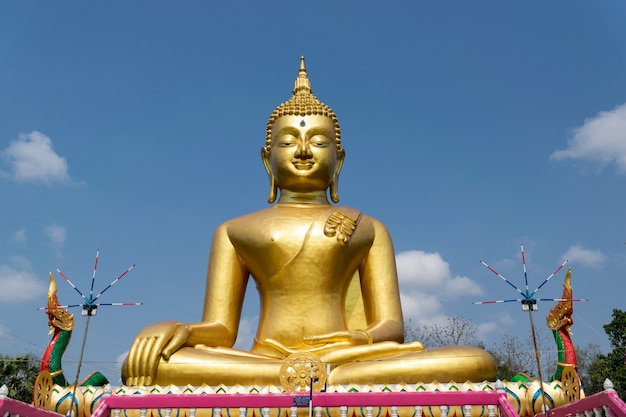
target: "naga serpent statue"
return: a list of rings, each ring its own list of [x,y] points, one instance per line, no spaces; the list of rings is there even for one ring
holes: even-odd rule
[[[569,267],[565,277],[561,299],[550,311],[546,318],[547,327],[552,331],[557,350],[557,366],[553,375],[549,378],[549,382],[557,381],[561,383],[564,394],[569,402],[579,399],[581,395],[580,379],[577,370],[578,366],[576,353],[574,344],[571,337],[572,332],[571,327],[573,323],[573,292],[571,284],[571,275],[572,271]],[[511,381],[522,381],[528,383],[532,382],[533,378],[523,373],[511,377]]]
[[[571,369],[575,373],[577,370],[577,358],[575,348],[571,336],[571,326],[573,323],[573,304],[571,280],[571,267],[566,274],[563,286],[562,300],[555,306],[551,310],[546,319],[547,326],[552,331],[557,347],[558,354],[557,369],[550,379],[550,381],[557,380],[563,380],[565,370]]]
[[[48,317],[48,323],[52,337],[45,351],[41,361],[40,373],[48,371],[53,383],[63,387],[66,387],[70,385],[65,376],[62,367],[62,356],[68,346],[74,326],[74,317],[65,308],[61,307],[57,295],[57,289],[56,282],[52,273],[50,273],[50,281],[48,293],[48,301],[46,310]],[[97,371],[92,373],[79,383],[82,386],[103,386],[109,382],[104,375]]]

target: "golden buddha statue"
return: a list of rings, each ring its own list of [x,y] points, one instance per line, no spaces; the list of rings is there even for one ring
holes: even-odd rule
[[[215,231],[210,252],[202,322],[188,324],[172,321],[156,323],[142,330],[134,341],[121,371],[125,385],[202,385],[280,385],[280,368],[290,355],[304,352],[314,355],[330,369],[328,384],[350,384],[409,383],[439,381],[480,381],[494,379],[496,370],[494,360],[482,349],[466,346],[425,349],[420,342],[404,343],[404,331],[393,245],[389,234],[383,224],[353,208],[331,205],[327,197],[338,203],[338,180],[345,156],[336,114],[313,95],[302,56],[292,98],[274,110],[267,124],[265,145],[261,150],[262,160],[270,180],[269,203],[279,202],[268,208],[226,221]],[[259,325],[252,348],[248,351],[234,349],[247,282],[252,275],[260,297]]]

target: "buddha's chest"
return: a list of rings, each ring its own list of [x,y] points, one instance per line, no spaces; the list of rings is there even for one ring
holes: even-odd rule
[[[308,270],[326,269],[329,264],[340,265],[348,269],[355,268],[359,261],[366,255],[374,237],[373,232],[368,224],[359,223],[354,214],[326,210],[319,212],[310,211],[294,212],[267,211],[258,213],[229,228],[229,234],[232,243],[240,258],[253,274],[258,275],[270,274],[290,263],[298,264],[302,267],[306,266]]]

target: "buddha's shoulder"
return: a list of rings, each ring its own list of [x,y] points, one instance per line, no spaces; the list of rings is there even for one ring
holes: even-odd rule
[[[366,214],[358,209],[347,206],[325,206],[304,208],[279,206],[273,206],[236,217],[225,222],[220,226],[230,230],[249,227],[258,228],[265,224],[271,224],[275,222],[283,223],[302,222],[308,223],[309,221],[320,220],[325,221],[329,219],[336,219],[340,221],[344,219],[357,223],[364,227],[372,228],[381,230],[386,230],[384,224],[377,219]]]
[[[228,220],[222,224],[222,226],[231,227],[247,226],[247,225],[256,223],[260,221],[266,220],[273,217],[276,217],[276,213],[272,206],[267,208],[245,214]]]

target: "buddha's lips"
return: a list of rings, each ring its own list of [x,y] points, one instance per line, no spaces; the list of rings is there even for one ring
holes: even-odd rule
[[[293,164],[297,169],[302,170],[309,170],[313,167],[314,163],[312,162],[293,162]]]

